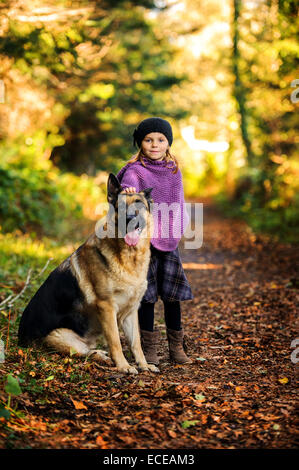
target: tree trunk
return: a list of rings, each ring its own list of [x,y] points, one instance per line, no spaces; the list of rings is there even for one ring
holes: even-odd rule
[[[234,8],[233,31],[233,55],[232,59],[234,78],[235,76],[234,89],[234,95],[236,99],[238,106],[238,110],[240,114],[241,126],[241,133],[243,142],[246,150],[246,154],[248,166],[253,166],[253,161],[254,155],[251,148],[251,144],[250,139],[248,133],[248,119],[246,107],[246,94],[245,89],[240,76],[239,61],[240,61],[239,40],[239,27],[238,20],[240,16],[241,4],[242,0],[234,0]]]

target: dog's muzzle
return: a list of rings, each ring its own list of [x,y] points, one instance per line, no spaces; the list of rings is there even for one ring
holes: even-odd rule
[[[118,232],[120,235],[129,246],[135,246],[139,241],[142,230],[146,227],[146,220],[144,212],[146,211],[145,205],[139,201],[126,205],[125,201],[120,201],[118,208]]]
[[[125,243],[130,246],[136,246],[139,241],[141,232],[146,225],[145,220],[140,214],[136,215],[128,215],[127,213],[126,218],[126,234],[124,238]]]

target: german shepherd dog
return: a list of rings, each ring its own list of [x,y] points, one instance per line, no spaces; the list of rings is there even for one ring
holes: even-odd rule
[[[89,356],[108,365],[113,364],[105,351],[96,349],[98,336],[102,333],[108,345],[111,356],[118,370],[126,373],[137,374],[137,369],[128,363],[123,353],[119,333],[119,326],[121,326],[139,368],[144,371],[160,372],[158,368],[151,364],[147,364],[141,347],[138,320],[138,308],[147,287],[147,274],[150,258],[150,238],[153,228],[153,222],[150,210],[152,188],[148,188],[138,193],[125,193],[116,177],[111,173],[108,179],[107,190],[109,210],[100,227],[102,236],[97,230],[72,254],[55,269],[37,291],[23,312],[18,331],[19,345],[26,347],[37,340],[61,353],[68,354],[75,353],[80,356]]]

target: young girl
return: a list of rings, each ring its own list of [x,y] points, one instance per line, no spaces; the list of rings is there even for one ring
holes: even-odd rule
[[[191,289],[183,269],[178,248],[178,244],[188,221],[184,207],[184,194],[181,175],[176,158],[169,151],[173,141],[172,128],[168,121],[157,117],[142,120],[133,133],[134,142],[139,148],[138,152],[120,171],[117,176],[122,187],[127,193],[138,192],[149,187],[153,188],[151,195],[155,204],[164,203],[169,204],[176,203],[180,213],[175,215],[170,210],[168,220],[163,220],[163,212],[161,215],[153,213],[155,229],[154,235],[151,239],[151,259],[147,278],[148,286],[140,305],[138,312],[142,347],[148,363],[158,365],[159,361],[157,350],[159,343],[159,332],[154,327],[154,307],[159,295],[163,303],[170,357],[172,361],[182,364],[192,362],[184,352],[183,343],[183,329],[181,323],[181,310],[180,301],[193,299]],[[182,222],[178,233],[177,227],[178,215]],[[169,228],[169,236],[165,237],[165,225]]]

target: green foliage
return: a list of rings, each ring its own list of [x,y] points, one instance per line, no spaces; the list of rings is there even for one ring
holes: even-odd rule
[[[10,374],[7,376],[7,380],[4,388],[7,394],[9,394],[15,396],[22,394],[22,392],[21,388],[17,379]]]
[[[5,144],[0,147],[0,226],[2,232],[11,232],[18,229],[25,233],[29,231],[51,236],[56,235],[62,236],[67,233],[75,222],[82,220],[85,215],[94,218],[96,205],[106,199],[105,187],[101,187],[95,183],[93,178],[83,175],[79,177],[69,173],[61,173],[48,159],[37,157],[38,151],[46,152],[52,142],[58,142],[58,136],[49,133],[44,141],[44,132],[39,132],[34,136],[25,140],[20,138],[12,145]],[[42,141],[44,148],[40,149]]]
[[[284,2],[268,2],[260,6],[259,17],[247,6],[246,2],[234,0],[234,51],[233,58],[235,85],[235,95],[241,122],[241,132],[246,158],[246,164],[242,171],[236,172],[236,187],[234,197],[222,194],[218,198],[223,207],[227,207],[229,212],[245,218],[255,231],[264,231],[275,235],[282,239],[293,241],[298,240],[299,227],[298,180],[297,150],[299,121],[295,103],[291,99],[291,82],[298,77],[295,72],[299,57],[299,49],[294,32],[299,27],[298,12],[298,4],[292,0]]]
[[[299,192],[290,192],[288,197],[288,193],[284,184],[276,178],[269,180],[269,173],[265,171],[257,169],[246,169],[241,172],[233,197],[229,197],[225,191],[220,192],[215,198],[216,202],[226,215],[244,219],[252,228],[257,233],[267,233],[278,240],[293,243],[298,242],[299,236]]]
[[[7,410],[3,405],[1,406],[0,407],[0,417],[7,419],[11,418],[10,417],[10,413],[9,410]]]
[[[7,419],[10,419],[12,413],[13,414],[18,414],[15,410],[11,409],[11,397],[14,396],[18,396],[23,393],[19,384],[19,382],[12,374],[8,374],[6,382],[4,386],[5,391],[8,395],[8,400],[7,405],[1,404],[0,409],[0,417]]]
[[[1,119],[0,126],[2,141],[0,149],[0,224],[2,232],[10,232],[18,229],[51,236],[66,233],[73,221],[92,214],[97,203],[104,200],[106,189],[97,187],[89,175],[95,176],[102,168],[115,173],[132,152],[131,134],[138,121],[146,114],[155,114],[176,116],[183,115],[185,111],[175,106],[168,106],[167,92],[184,78],[172,71],[169,64],[175,49],[158,29],[156,24],[146,16],[147,9],[156,8],[152,1],[103,1],[92,4],[85,0],[80,0],[78,4],[82,9],[81,13],[73,15],[68,5],[62,4],[55,8],[49,7],[46,13],[40,13],[37,9],[29,22],[20,20],[13,3],[5,6],[6,20],[1,21],[0,46],[0,64],[4,63],[13,78],[9,86],[9,103],[0,104],[9,119]],[[44,15],[57,15],[57,21],[41,21],[32,19]],[[12,126],[7,126],[14,110],[16,117]],[[35,3],[34,8],[45,6],[42,0]],[[31,15],[26,8],[23,15]],[[78,179],[71,174],[83,175]]]
[[[128,159],[132,151],[131,132],[143,115],[153,114],[176,117],[186,115],[186,110],[180,109],[168,99],[168,92],[185,78],[171,70],[170,62],[175,50],[157,28],[157,25],[146,17],[147,9],[155,7],[154,2],[148,1],[137,2],[131,1],[98,2],[91,5],[86,1],[82,0],[78,3],[82,9],[86,8],[85,13],[75,16],[67,14],[68,8],[53,11],[59,20],[59,28],[55,22],[22,22],[12,14],[5,26],[5,35],[0,36],[0,55],[7,56],[13,60],[11,68],[30,80],[30,87],[41,87],[52,101],[47,111],[52,116],[43,124],[50,134],[55,134],[60,140],[49,142],[47,147],[50,151],[53,162],[64,171],[71,171],[77,174],[87,173],[94,176],[99,169],[116,171],[124,160]],[[59,120],[55,108],[59,104],[62,108]],[[33,129],[37,123],[32,122]],[[49,138],[43,135],[44,140]]]
[[[196,426],[199,422],[199,420],[187,420],[183,422],[182,421],[181,425],[183,429],[188,429],[190,427]]]
[[[63,184],[58,185],[54,184],[50,174],[46,170],[40,169],[33,169],[25,166],[23,168],[19,165],[0,165],[0,172],[1,183],[0,190],[0,221],[2,231],[9,232],[19,228],[22,231],[31,230],[42,231],[46,234],[53,234],[61,229],[61,222],[67,217],[75,217],[79,218],[82,214],[81,207],[77,204],[73,202],[72,197],[67,197],[68,193],[66,188]]]

